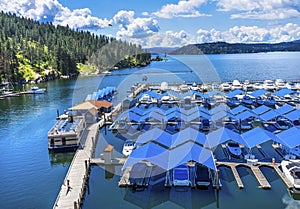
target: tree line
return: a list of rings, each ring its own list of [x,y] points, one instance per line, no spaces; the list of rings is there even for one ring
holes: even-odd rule
[[[55,26],[51,22],[43,23],[24,17],[19,17],[14,14],[1,12],[0,15],[0,82],[8,81],[13,82],[26,82],[39,79],[43,79],[47,80],[60,75],[74,75],[78,74],[82,66],[95,69],[102,71],[114,68],[121,68],[148,65],[152,56],[140,46],[102,35],[96,35],[88,31],[73,30],[67,26],[65,27],[59,25]]]
[[[298,41],[294,41],[292,42],[286,42],[270,44],[266,43],[256,43],[252,44],[238,43],[214,42],[216,43],[214,43],[192,44],[184,46],[169,53],[172,54],[195,54],[193,55],[202,54],[225,54],[248,53],[270,52],[281,51],[300,51],[300,42]]]

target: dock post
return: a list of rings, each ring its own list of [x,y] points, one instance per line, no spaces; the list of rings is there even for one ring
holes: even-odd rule
[[[112,162],[113,157],[114,159],[113,154],[114,146],[110,144],[108,144],[106,148],[104,150],[104,163],[107,164],[111,164]]]
[[[216,186],[216,189],[219,190],[220,190],[219,177],[219,171],[217,168],[216,172],[216,176],[215,180],[216,178],[216,184],[215,182]]]

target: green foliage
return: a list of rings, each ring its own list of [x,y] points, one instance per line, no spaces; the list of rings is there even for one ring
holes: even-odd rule
[[[93,65],[87,64],[77,63],[77,69],[79,73],[83,74],[87,74],[96,73],[97,71],[97,67]]]
[[[96,35],[86,31],[77,31],[73,30],[68,27],[59,26],[55,26],[50,23],[41,23],[33,20],[2,12],[0,15],[0,82],[7,79],[12,82],[17,82],[33,80],[41,77],[47,79],[58,74],[65,75],[78,74],[78,70],[95,71],[95,68],[102,69],[106,69],[116,67],[120,68],[144,65],[149,63],[151,55],[138,46],[101,35]],[[77,63],[85,64],[78,68]]]

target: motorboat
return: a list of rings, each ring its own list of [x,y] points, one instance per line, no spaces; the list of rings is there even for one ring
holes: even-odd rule
[[[247,106],[251,106],[253,103],[253,102],[252,98],[248,95],[244,95],[242,99],[242,103]]]
[[[223,91],[230,91],[231,89],[231,85],[230,84],[225,82],[226,83],[222,83],[219,87],[220,90]]]
[[[295,86],[298,91],[300,90],[300,83],[296,83]]]
[[[185,164],[183,164],[178,166],[173,169],[173,186],[190,186],[191,182],[189,176],[189,170],[187,165]]]
[[[293,185],[295,189],[300,189],[300,160],[282,160],[281,165],[282,170],[285,175],[290,181]]]
[[[237,127],[238,125],[237,129],[246,130],[251,130],[253,128],[252,121],[250,120],[242,120],[238,122]]]
[[[275,107],[276,101],[274,97],[272,96],[269,97],[268,96],[264,102],[265,105],[271,107]]]
[[[254,83],[253,85],[253,89],[256,90],[263,89],[263,85],[260,83]]]
[[[258,106],[256,107],[263,105],[264,103],[264,101],[262,97],[258,96],[259,97],[255,98],[255,106]]]
[[[292,90],[296,91],[297,89],[296,84],[292,82],[287,82],[286,84],[286,88]]]
[[[28,93],[35,94],[43,94],[47,91],[46,90],[45,88],[40,88],[36,86],[32,86],[28,92]]]
[[[125,157],[129,156],[134,148],[135,144],[135,142],[131,140],[126,140],[123,146],[122,153]]]
[[[271,80],[265,80],[263,84],[263,88],[268,91],[272,91],[276,90],[276,87],[273,81]]]
[[[208,85],[204,84],[202,84],[199,89],[201,90],[199,91],[206,92],[207,92],[209,88]]]
[[[292,125],[287,119],[283,118],[278,118],[280,119],[277,119],[275,124],[274,125],[277,129],[281,130],[285,130],[289,129]]]
[[[239,143],[232,141],[228,141],[226,144],[226,146],[230,154],[236,157],[240,157],[242,153],[242,151],[240,147]]]
[[[182,84],[178,87],[180,91],[180,92],[185,93],[183,92],[188,92],[190,90],[188,86],[186,85],[188,84],[183,83],[185,84]]]
[[[210,108],[214,108],[212,107],[216,106],[217,102],[214,98],[208,97],[210,98],[206,98],[203,103],[204,106]]]
[[[240,89],[241,90],[242,89],[242,85],[238,80],[234,80],[232,83],[231,88],[231,90],[235,90]]]
[[[198,85],[197,85],[195,81],[190,88],[190,89],[194,91],[198,91],[199,89]]]
[[[139,101],[140,101],[140,102],[145,104],[146,103],[151,103],[151,101],[152,101],[150,96],[147,94],[143,94]]]
[[[247,92],[252,91],[253,91],[254,87],[253,89],[253,84],[251,84],[249,80],[245,80],[243,84],[243,85],[242,89]]]
[[[276,90],[280,90],[281,89],[286,88],[286,86],[285,82],[281,79],[276,79],[275,82]]]
[[[230,98],[227,102],[227,105],[230,107],[235,107],[239,106],[241,102],[240,101],[238,98],[239,97],[234,97]]]

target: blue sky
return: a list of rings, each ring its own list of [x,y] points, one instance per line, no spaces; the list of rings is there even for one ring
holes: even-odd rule
[[[300,0],[113,0],[11,0],[0,0],[0,11],[15,13],[20,16],[28,17],[40,21],[50,21],[57,25],[68,25],[73,29],[89,30],[97,34],[103,34],[136,43],[146,47],[155,47],[159,46],[166,47],[182,46],[188,44],[220,41],[224,41],[232,43],[269,43],[298,40],[300,39]]]

